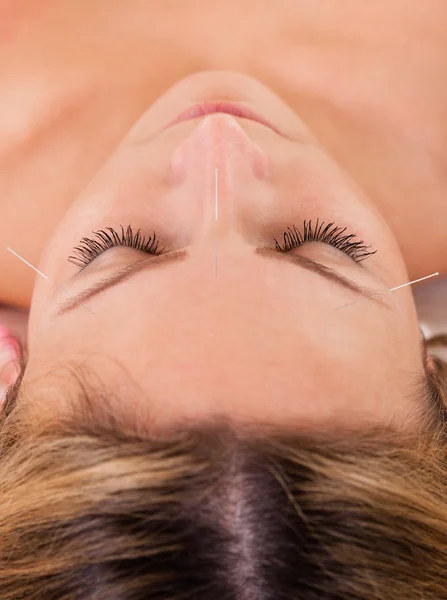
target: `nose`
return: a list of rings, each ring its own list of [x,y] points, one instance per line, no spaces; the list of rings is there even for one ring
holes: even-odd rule
[[[189,199],[193,199],[205,222],[217,219],[222,223],[233,221],[234,212],[241,200],[241,191],[248,190],[255,194],[256,187],[261,185],[262,180],[266,178],[268,167],[268,161],[266,153],[247,133],[234,116],[222,113],[214,113],[202,118],[190,134],[173,152],[170,164],[171,181],[174,186],[179,186]]]

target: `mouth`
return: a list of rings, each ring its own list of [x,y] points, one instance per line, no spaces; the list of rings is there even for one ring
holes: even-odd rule
[[[232,102],[218,101],[210,102],[194,105],[181,113],[165,126],[164,130],[178,123],[214,113],[223,113],[258,122],[268,127],[280,135],[282,135],[273,124],[247,107]]]

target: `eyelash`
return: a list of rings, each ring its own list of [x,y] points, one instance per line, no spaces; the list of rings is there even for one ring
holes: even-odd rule
[[[326,243],[335,247],[342,251],[358,263],[367,257],[376,253],[366,251],[371,246],[365,246],[363,241],[354,242],[350,241],[356,234],[342,235],[346,229],[336,226],[332,221],[323,230],[324,221],[319,225],[319,219],[317,219],[316,229],[312,229],[312,221],[304,221],[304,230],[302,235],[294,225],[292,230],[289,226],[284,233],[284,248],[281,247],[275,238],[276,248],[282,252],[287,252],[309,242],[319,242]],[[95,258],[112,247],[121,246],[131,247],[146,253],[157,255],[162,253],[164,248],[158,252],[158,241],[155,234],[146,241],[146,237],[140,235],[140,228],[134,236],[132,226],[128,226],[126,232],[121,224],[121,236],[111,227],[106,228],[110,233],[104,230],[93,232],[98,239],[82,238],[80,245],[74,248],[73,253],[68,260],[82,269],[92,262]]]
[[[155,232],[153,238],[149,237],[147,241],[145,236],[140,236],[140,228],[134,236],[131,225],[128,226],[126,232],[121,224],[121,236],[111,227],[105,228],[111,233],[108,233],[104,230],[93,232],[97,238],[96,240],[88,238],[82,238],[80,245],[74,248],[73,255],[67,259],[77,266],[84,268],[102,253],[111,248],[118,246],[122,246],[131,247],[149,254],[161,254],[164,248],[158,252],[158,243]]]
[[[308,226],[304,220],[304,232],[302,235],[294,225],[293,230],[288,226],[289,231],[284,232],[284,249],[281,248],[276,239],[276,248],[280,251],[287,252],[308,242],[322,242],[334,246],[349,256],[357,262],[360,262],[369,256],[374,254],[378,251],[368,252],[367,249],[371,246],[366,246],[363,241],[354,242],[350,241],[357,234],[349,234],[342,236],[347,227],[342,228],[337,226],[332,222],[330,223],[322,230],[324,222],[318,225],[319,219],[317,219],[316,229],[312,229],[312,221],[309,221]]]

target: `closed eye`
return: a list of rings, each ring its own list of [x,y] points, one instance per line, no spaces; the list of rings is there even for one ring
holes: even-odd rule
[[[173,263],[188,259],[189,254],[185,248],[145,258],[130,264],[120,269],[111,276],[102,280],[96,284],[74,296],[60,305],[57,311],[57,315],[66,314],[86,301],[127,280],[139,273],[146,270],[164,268]],[[317,274],[329,281],[335,282],[342,287],[365,297],[369,297],[378,291],[360,286],[355,282],[323,264],[309,258],[290,253],[283,253],[273,249],[260,247],[255,250],[257,255],[295,265]],[[391,310],[389,305],[382,299],[378,297],[371,297],[372,301]]]
[[[121,224],[121,235],[112,227],[94,232],[94,239],[84,237],[78,246],[73,249],[73,255],[68,257],[68,261],[78,266],[82,270],[101,254],[111,248],[118,246],[127,246],[152,255],[162,254],[164,249],[158,251],[158,242],[155,231],[153,237],[146,237],[141,235],[140,228],[134,236],[131,224],[125,230]],[[304,221],[303,233],[294,226],[287,228],[283,235],[284,241],[284,248],[275,240],[277,249],[281,252],[287,252],[309,242],[320,242],[328,244],[340,250],[357,262],[362,261],[367,257],[376,253],[377,251],[370,252],[362,241],[353,241],[355,234],[344,234],[346,227],[342,228],[331,222],[323,229],[324,221],[320,225],[317,218],[316,228],[312,228],[312,221]]]

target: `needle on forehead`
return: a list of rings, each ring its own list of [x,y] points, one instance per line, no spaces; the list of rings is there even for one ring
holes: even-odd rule
[[[387,290],[389,292],[391,292],[409,285],[422,281],[431,277],[439,275],[439,272],[436,272],[432,274],[422,278],[415,280]],[[360,299],[341,306],[334,309],[334,310],[338,310],[347,306],[349,306],[368,299],[378,294],[382,294],[382,292],[376,292],[378,293],[372,295],[367,298]]]
[[[39,270],[9,247],[7,247],[7,250],[13,254],[34,270],[40,275],[49,281],[49,278]],[[80,302],[78,303],[82,306],[92,314],[96,316],[94,312],[92,311],[86,306]],[[65,288],[61,288],[70,296],[73,297]]]

